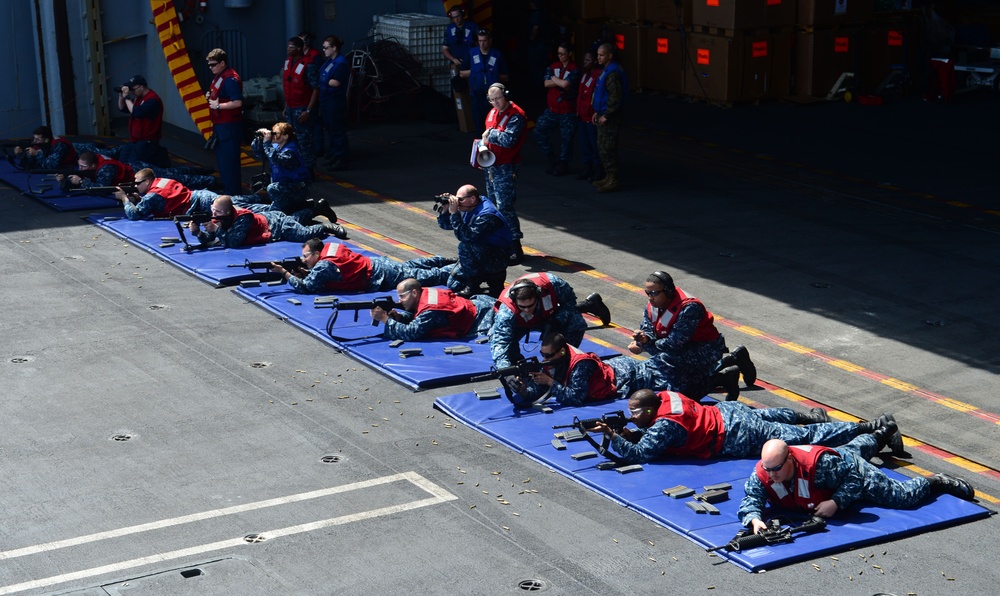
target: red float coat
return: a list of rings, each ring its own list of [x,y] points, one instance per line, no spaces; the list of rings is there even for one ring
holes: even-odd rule
[[[284,65],[282,76],[283,89],[286,105],[291,108],[298,108],[307,107],[312,93],[312,88],[307,79],[306,70],[312,61],[304,55],[294,61],[290,58],[286,58]]]
[[[164,198],[165,202],[164,211],[153,213],[157,217],[171,217],[186,213],[190,206],[190,201],[192,194],[191,190],[180,183],[174,180],[166,178],[155,178],[151,183],[148,193],[154,193]]]
[[[477,312],[475,306],[470,300],[457,296],[451,290],[431,288],[423,288],[416,310],[416,317],[426,310],[437,311],[443,311],[449,313],[449,326],[433,329],[426,335],[430,337],[439,337],[454,338],[461,337],[467,334],[475,319]]]
[[[343,278],[339,281],[325,283],[324,287],[329,290],[352,291],[360,291],[367,290],[371,271],[371,263],[369,258],[353,252],[344,245],[339,243],[330,243],[323,246],[321,253],[321,259],[333,263],[340,271]]]
[[[131,166],[115,159],[105,157],[100,154],[96,154],[96,171],[100,171],[104,166],[112,166],[115,170],[115,177],[112,183],[115,185],[134,182],[134,172]]]
[[[709,459],[721,451],[725,435],[724,423],[720,412],[714,407],[703,406],[683,395],[672,391],[658,392],[661,402],[653,422],[663,419],[672,421],[682,426],[687,432],[687,442],[681,447],[673,447],[666,450],[666,454],[704,459]]]
[[[546,273],[532,273],[517,278],[510,287],[512,287],[522,280],[530,280],[541,289],[538,301],[542,308],[540,317],[533,316],[529,319],[525,319],[523,312],[518,308],[515,301],[509,294],[509,288],[502,294],[494,308],[498,310],[500,304],[504,305],[514,313],[515,327],[528,328],[535,328],[542,324],[554,315],[558,308],[558,304],[554,287]]]
[[[596,354],[585,352],[571,345],[565,346],[569,352],[569,362],[566,373],[562,379],[556,379],[564,385],[568,383],[573,368],[582,361],[588,360],[593,362],[596,366],[596,370],[592,373],[588,381],[588,400],[593,401],[603,400],[613,396],[617,390],[614,383],[615,377],[614,369],[603,362]],[[547,368],[546,372],[551,375]]]
[[[589,72],[590,73],[581,71],[581,76],[579,84],[578,93],[576,104],[576,112],[580,119],[585,122],[590,123],[595,112],[592,105],[592,99],[596,85],[597,79],[601,71],[600,67],[596,67]]]
[[[520,163],[521,159],[520,151],[525,139],[525,130],[522,133],[515,143],[513,147],[503,147],[489,142],[485,145],[496,155],[496,160],[494,165],[502,165],[510,163]],[[495,129],[499,131],[503,131],[512,116],[518,115],[525,120],[525,113],[520,107],[511,102],[507,109],[501,114],[494,108],[489,112],[485,125],[486,129]]]
[[[676,288],[674,297],[665,309],[660,309],[654,314],[652,304],[647,303],[646,312],[653,325],[656,339],[661,339],[669,334],[681,309],[688,304],[694,303],[703,304],[696,298],[688,297],[681,289]],[[699,342],[712,341],[718,338],[720,334],[714,325],[714,316],[705,309],[705,315],[699,323],[690,340]],[[664,324],[661,317],[670,312],[669,320]]]
[[[269,242],[271,238],[271,234],[267,220],[264,216],[241,208],[236,208],[234,219],[246,215],[252,217],[254,223],[251,226],[244,241],[244,245],[251,245]]]
[[[221,103],[225,103],[235,99],[220,95],[224,81],[228,78],[235,79],[242,90],[242,81],[237,72],[228,66],[225,70],[213,79],[209,89],[210,99],[217,100]],[[215,124],[221,124],[240,121],[242,120],[242,108],[238,109],[216,110],[210,110],[211,121]]]
[[[827,453],[840,457],[839,453],[830,448],[815,445],[789,446],[789,455],[795,463],[795,475],[791,480],[796,483],[791,493],[783,483],[776,484],[770,476],[763,468],[762,462],[758,461],[755,467],[755,472],[767,492],[769,501],[791,511],[799,510],[812,512],[819,503],[830,499],[834,492],[830,489],[820,489],[815,484],[816,466],[820,456]]]
[[[575,112],[576,108],[576,100],[566,100],[563,96],[564,90],[557,86],[547,88],[547,108],[554,114],[571,114]],[[571,74],[577,71],[577,65],[571,61],[564,67],[561,61],[556,61],[550,67],[552,74],[552,78],[556,78],[564,80],[569,78]]]
[[[157,141],[161,139],[162,131],[163,104],[157,94],[151,90],[147,89],[146,93],[140,98],[136,98],[133,105],[133,111],[147,101],[155,100],[160,100],[161,108],[155,117],[151,119],[147,118],[130,118],[129,125],[130,138],[132,142],[141,141]]]

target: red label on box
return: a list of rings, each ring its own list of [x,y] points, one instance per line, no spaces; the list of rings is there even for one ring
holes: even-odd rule
[[[849,53],[849,37],[834,37],[834,53]]]
[[[615,34],[615,44],[618,50],[625,50],[625,36],[622,34]]]
[[[888,33],[888,46],[893,47],[901,47],[903,44],[903,36],[902,32],[890,30]]]
[[[656,52],[660,54],[665,54],[669,53],[669,42],[668,38],[656,38]]]
[[[766,57],[768,54],[768,40],[753,42],[751,46],[752,54],[751,54],[753,58],[757,58]]]
[[[712,6],[717,7],[720,5],[719,0],[706,0],[706,6]]]
[[[702,48],[698,48],[696,53],[697,59],[697,64],[702,65],[710,65],[710,50]]]
[[[781,0],[767,0],[767,1],[766,5],[771,6],[781,5]]]

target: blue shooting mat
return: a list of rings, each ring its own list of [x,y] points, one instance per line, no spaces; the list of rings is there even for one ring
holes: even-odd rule
[[[244,279],[267,279],[264,272],[253,273],[242,267],[231,267],[231,265],[241,265],[248,261],[280,261],[285,258],[294,257],[301,255],[301,244],[296,242],[277,242],[238,248],[227,248],[217,247],[185,251],[183,243],[178,241],[171,246],[159,246],[166,243],[163,239],[180,239],[176,224],[171,220],[129,220],[120,216],[90,215],[86,219],[101,228],[120,237],[207,282],[218,285],[233,285]],[[184,233],[188,242],[198,245],[185,226]],[[363,252],[353,246],[349,245],[352,250]]]
[[[54,178],[39,174],[29,174],[25,171],[17,168],[7,160],[0,160],[0,180],[19,191],[24,195],[34,199],[57,211],[91,210],[118,207],[122,206],[119,200],[105,196],[99,196],[73,193],[72,195],[63,192]]]
[[[515,450],[637,512],[706,548],[726,544],[741,527],[736,514],[744,495],[744,485],[757,460],[705,460],[683,459],[644,464],[642,470],[625,474],[596,468],[604,457],[574,460],[571,455],[595,450],[587,441],[564,442],[566,450],[557,450],[553,445],[554,425],[570,424],[574,416],[584,419],[627,408],[624,401],[599,403],[576,408],[550,405],[551,413],[544,413],[539,409],[517,410],[505,399],[480,400],[473,391],[437,398],[435,406],[449,415]],[[948,495],[939,495],[913,510],[894,510],[868,506],[842,511],[828,523],[827,531],[814,534],[796,534],[794,542],[736,552],[718,551],[718,555],[747,571],[758,572],[876,542],[881,542],[987,517],[991,514],[986,508]],[[686,505],[692,497],[675,499],[662,494],[663,489],[681,485],[703,492],[705,485],[730,483],[728,500],[713,504],[721,514],[697,513]],[[907,478],[891,470],[884,470],[891,478],[903,480]]]
[[[367,308],[357,311],[357,321],[354,320],[355,311],[346,310],[339,313],[332,330],[337,339],[332,338],[327,332],[328,322],[334,310],[323,305],[316,306],[313,301],[319,296],[296,293],[286,284],[275,286],[241,287],[233,289],[235,293],[282,318],[311,335],[363,362],[393,379],[415,390],[467,382],[473,377],[489,373],[492,363],[489,343],[476,343],[476,337],[453,339],[426,339],[406,342],[398,347],[390,347],[388,341],[380,337],[382,327],[374,327]],[[376,298],[395,298],[395,291],[336,295],[339,300],[346,302],[370,301]],[[580,347],[587,351],[592,351],[603,357],[618,355],[615,351],[585,339]],[[539,348],[537,333],[532,333],[529,340],[521,345],[522,352],[528,357]],[[472,353],[454,355],[444,352],[446,347],[468,346]],[[399,350],[421,348],[421,355],[402,358]]]

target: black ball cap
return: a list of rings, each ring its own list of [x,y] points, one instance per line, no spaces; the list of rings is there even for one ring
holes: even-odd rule
[[[135,75],[128,81],[127,85],[128,87],[143,86],[145,87],[148,86],[145,78],[141,75]]]

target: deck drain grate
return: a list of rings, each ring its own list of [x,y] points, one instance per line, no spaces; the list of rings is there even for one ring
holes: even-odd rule
[[[326,455],[321,458],[321,462],[328,464],[337,463],[341,461],[340,455]]]
[[[266,540],[265,536],[258,534],[249,534],[244,537],[244,541],[250,544],[264,542],[262,541]]]
[[[126,434],[117,434],[110,437],[114,441],[122,442],[129,441],[132,437],[132,435]]]
[[[154,304],[148,307],[149,310],[157,311],[158,310],[164,310],[168,308],[168,305]]]
[[[270,362],[255,362],[250,365],[251,368],[261,369],[270,366]]]
[[[9,360],[10,363],[18,364],[30,362],[33,359],[29,357],[14,357]]]
[[[548,587],[545,581],[538,579],[527,579],[519,582],[518,585],[519,590],[531,592],[543,591]]]

